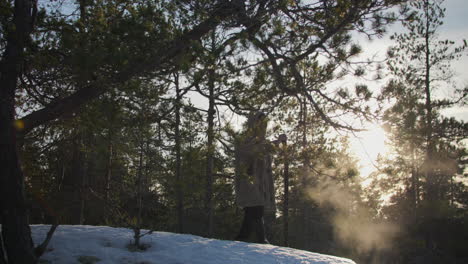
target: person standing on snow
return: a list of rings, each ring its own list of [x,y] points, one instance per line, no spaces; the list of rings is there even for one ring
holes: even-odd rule
[[[244,212],[244,217],[240,231],[235,240],[250,242],[263,243],[268,243],[265,234],[263,215],[265,210],[270,211],[275,211],[275,194],[273,182],[271,153],[274,147],[271,143],[278,144],[287,140],[286,135],[283,134],[279,136],[278,140],[271,142],[266,139],[267,119],[265,114],[261,112],[257,112],[250,115],[247,121],[245,130],[236,143],[235,160],[235,180],[236,202],[239,207],[243,208]]]

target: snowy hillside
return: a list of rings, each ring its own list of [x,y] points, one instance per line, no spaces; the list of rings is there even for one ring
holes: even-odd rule
[[[293,264],[354,264],[352,260],[270,245],[252,244],[234,241],[227,241],[208,239],[191,235],[185,235],[162,232],[155,232],[142,238],[142,243],[150,246],[145,252],[132,252],[126,247],[132,239],[133,232],[129,229],[95,226],[59,226],[56,231],[47,251],[41,259],[40,263],[64,263],[71,264],[75,263],[124,264],[229,264],[237,263],[268,264],[276,263]],[[45,237],[50,226],[43,225],[32,225],[32,230],[34,242],[39,244]]]

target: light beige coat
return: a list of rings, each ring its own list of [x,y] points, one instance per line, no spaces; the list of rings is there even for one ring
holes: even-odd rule
[[[241,142],[236,146],[235,183],[236,199],[237,205],[241,207],[264,206],[266,210],[271,211],[275,209],[275,195],[271,163],[272,163],[271,155],[272,147],[268,141],[264,140],[259,140],[252,138]]]

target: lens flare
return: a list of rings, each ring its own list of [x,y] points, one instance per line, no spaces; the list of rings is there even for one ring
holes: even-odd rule
[[[18,131],[20,131],[24,129],[24,122],[21,120],[15,120],[13,126],[14,124],[15,129]]]

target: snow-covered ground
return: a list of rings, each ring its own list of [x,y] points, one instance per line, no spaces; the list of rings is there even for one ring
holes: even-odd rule
[[[62,225],[57,228],[46,253],[42,257],[40,263],[57,263],[72,264],[76,263],[121,264],[230,264],[238,263],[267,264],[279,263],[290,264],[356,264],[352,260],[288,248],[269,245],[255,244],[233,241],[227,241],[203,238],[198,236],[177,234],[162,232],[156,232],[142,237],[142,242],[150,247],[143,252],[131,251],[126,247],[132,240],[133,233],[130,229],[99,226],[76,226]],[[32,233],[35,244],[41,243],[49,229],[49,225],[32,225]]]

